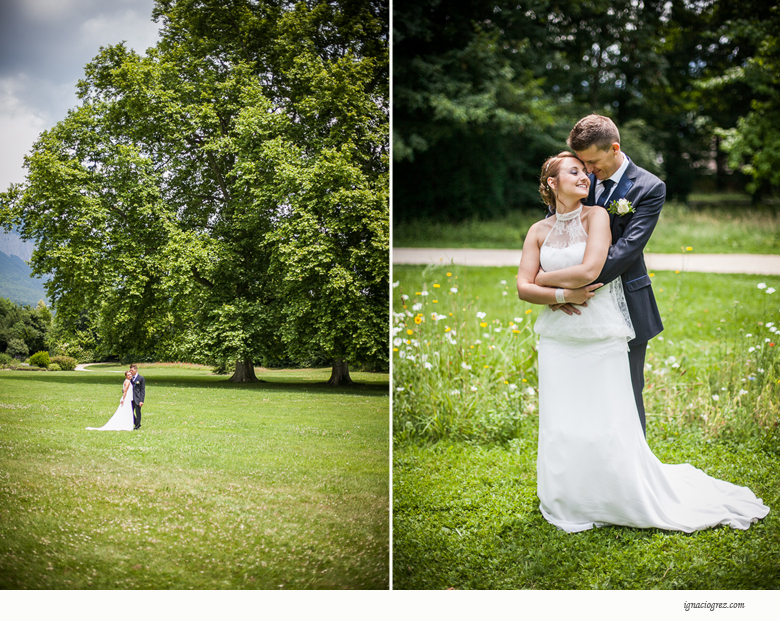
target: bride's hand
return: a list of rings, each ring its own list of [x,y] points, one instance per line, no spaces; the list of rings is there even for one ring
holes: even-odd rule
[[[574,305],[569,303],[559,304],[555,304],[549,305],[552,311],[556,311],[560,310],[569,316],[574,315],[578,315],[582,313],[576,306],[587,307],[587,302],[582,303],[584,304],[578,305]]]
[[[576,289],[572,290],[569,289],[565,290],[565,298],[567,303],[574,304],[583,304],[595,295],[595,290],[601,287],[602,283],[598,283],[592,284]]]

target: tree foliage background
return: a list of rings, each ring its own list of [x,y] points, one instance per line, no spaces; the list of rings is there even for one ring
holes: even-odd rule
[[[15,357],[24,358],[31,354],[48,349],[52,326],[52,313],[41,300],[35,308],[29,305],[18,304],[6,298],[0,297],[0,362],[8,360]]]
[[[450,3],[439,0],[398,0],[393,3],[393,97],[394,219],[409,220],[421,217],[455,219],[498,217],[510,209],[538,207],[536,188],[541,161],[566,146],[565,139],[576,120],[593,112],[611,116],[621,129],[622,147],[636,162],[665,178],[669,198],[685,199],[694,188],[746,189],[757,198],[780,188],[780,123],[779,9],[776,1],[744,0],[503,0]]]
[[[157,0],[153,16],[162,25],[160,42],[143,57],[121,44],[102,49],[88,66],[77,90],[82,104],[39,139],[26,162],[27,180],[2,194],[2,224],[18,225],[23,237],[37,241],[31,264],[36,274],[53,274],[48,288],[60,332],[93,335],[101,353],[136,359],[176,359],[236,366],[236,379],[253,380],[255,364],[330,362],[348,381],[346,362],[386,369],[389,271],[389,10],[386,0],[311,0],[296,2],[237,0]]]

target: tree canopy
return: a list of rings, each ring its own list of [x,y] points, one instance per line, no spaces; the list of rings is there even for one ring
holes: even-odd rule
[[[114,354],[135,358],[155,356],[217,363],[236,362],[235,381],[253,380],[256,362],[286,360],[330,360],[334,366],[333,382],[350,381],[345,362],[387,366],[389,255],[389,120],[387,6],[382,2],[344,0],[284,3],[243,0],[158,0],[153,17],[162,24],[160,43],[142,56],[119,44],[103,49],[87,67],[77,90],[82,103],[52,129],[43,133],[26,161],[27,180],[3,194],[3,224],[18,223],[22,235],[38,243],[31,261],[35,274],[52,273],[48,290],[60,324],[75,328],[87,312],[101,339],[112,344]]]

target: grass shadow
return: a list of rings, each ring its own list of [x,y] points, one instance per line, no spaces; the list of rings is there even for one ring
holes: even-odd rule
[[[232,391],[295,392],[317,393],[332,395],[346,395],[363,394],[380,396],[389,394],[389,381],[363,382],[354,382],[352,385],[333,387],[320,380],[302,381],[277,381],[276,377],[262,378],[258,383],[238,383],[230,382],[227,376],[206,375],[198,377],[190,375],[167,375],[160,377],[151,374],[145,376],[150,387],[203,388],[206,384],[209,388]],[[121,376],[118,372],[114,377],[97,372],[39,372],[9,371],[1,376],[8,381],[31,381],[37,384],[59,384],[93,386],[102,385],[121,386]]]

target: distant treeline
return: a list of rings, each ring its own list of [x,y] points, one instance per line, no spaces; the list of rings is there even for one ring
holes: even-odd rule
[[[541,161],[565,147],[565,139],[577,119],[594,112],[611,116],[619,126],[624,150],[634,161],[666,179],[669,198],[685,199],[696,186],[710,190],[746,189],[757,199],[780,186],[780,13],[776,0],[715,0],[706,3],[657,0],[582,1],[562,3],[551,0],[476,1],[398,0],[393,5],[393,81],[394,218],[405,221],[423,217],[453,220],[501,215],[512,209],[541,207],[536,188]]]
[[[42,301],[35,307],[18,304],[6,298],[0,298],[0,353],[16,359],[25,359],[30,355],[40,351],[45,351],[49,349],[53,322],[52,313]]]

